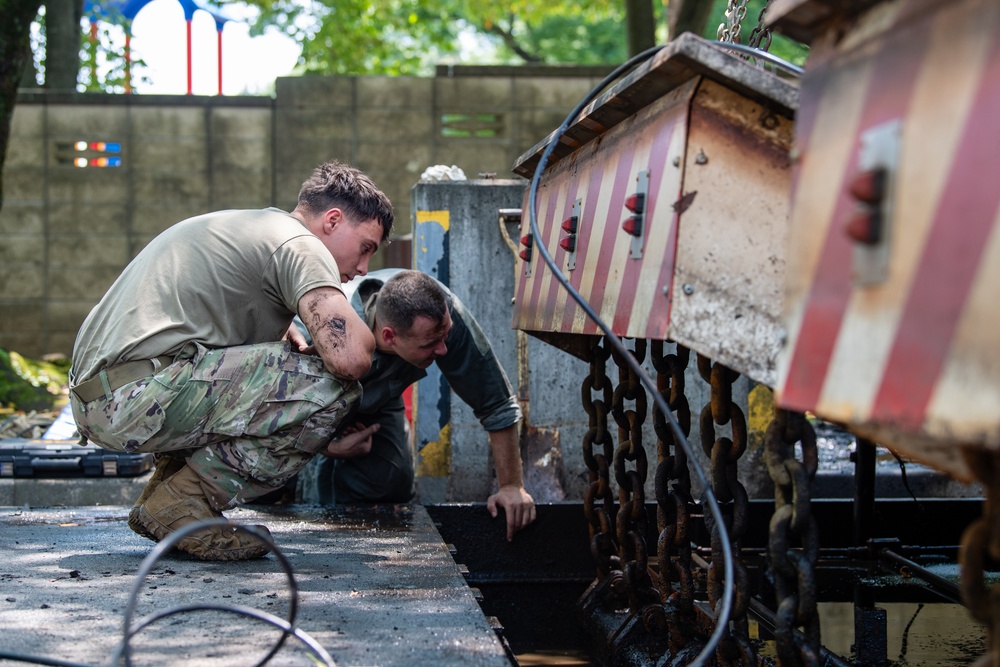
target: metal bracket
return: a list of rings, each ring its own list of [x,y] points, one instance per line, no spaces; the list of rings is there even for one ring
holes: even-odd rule
[[[648,194],[649,188],[649,170],[643,170],[638,172],[636,178],[637,184],[636,193],[642,195],[643,205],[641,213],[638,214],[640,219],[641,229],[641,234],[633,237],[631,241],[630,256],[631,259],[641,259],[644,241],[647,232],[648,220],[646,213],[650,205]]]
[[[566,253],[567,262],[566,265],[567,270],[574,270],[576,267],[576,250],[579,240],[580,226],[582,219],[582,211],[583,199],[578,199],[573,203],[572,210],[572,214],[575,218],[577,227],[574,233],[575,237],[575,241],[573,246],[573,250]]]
[[[855,284],[862,286],[873,285],[886,281],[889,271],[890,245],[892,234],[894,190],[898,167],[902,125],[901,120],[895,119],[871,128],[862,133],[858,164],[859,172],[874,170],[882,170],[884,174],[883,195],[875,213],[879,220],[879,237],[877,242],[870,244],[856,242],[853,253],[853,272]]]

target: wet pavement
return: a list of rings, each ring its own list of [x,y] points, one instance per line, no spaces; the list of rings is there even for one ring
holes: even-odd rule
[[[242,607],[286,619],[297,598],[295,628],[324,649],[339,667],[435,666],[510,667],[503,647],[425,509],[417,504],[358,509],[293,505],[243,508],[227,513],[234,522],[267,525],[293,573],[297,596],[276,555],[240,563],[208,563],[174,552],[153,563],[145,579],[137,576],[155,544],[131,532],[125,521],[128,506],[39,508],[0,506],[0,655],[18,654],[83,665],[108,665],[122,643],[126,609],[133,603],[132,623],[185,606]],[[223,608],[171,614],[142,629],[129,643],[134,665],[248,666],[264,660],[282,634],[274,625]],[[267,665],[319,665],[303,642],[290,637]]]

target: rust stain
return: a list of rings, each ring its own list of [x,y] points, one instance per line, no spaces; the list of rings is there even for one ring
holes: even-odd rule
[[[698,191],[696,190],[685,194],[676,202],[672,205],[675,212],[681,214],[687,210],[693,202]]]

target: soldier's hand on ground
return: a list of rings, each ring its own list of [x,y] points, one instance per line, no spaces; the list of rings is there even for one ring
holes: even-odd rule
[[[495,519],[498,515],[498,508],[502,507],[505,511],[507,522],[507,540],[512,541],[514,534],[535,521],[536,515],[535,503],[532,497],[522,486],[507,485],[500,488],[497,493],[489,497],[486,508]]]
[[[345,427],[322,453],[331,458],[352,458],[364,456],[370,453],[372,445],[372,435],[379,430],[380,425],[376,423],[366,427],[359,422],[352,426]]]
[[[282,339],[290,342],[292,349],[302,354],[315,354],[315,348],[311,345],[309,345],[305,337],[293,321],[289,327]]]

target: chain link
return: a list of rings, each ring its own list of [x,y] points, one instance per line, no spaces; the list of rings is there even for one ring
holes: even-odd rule
[[[768,552],[776,594],[777,607],[775,637],[776,648],[782,667],[814,666],[819,664],[820,628],[817,607],[815,568],[819,550],[819,534],[817,524],[811,512],[811,484],[819,464],[815,431],[802,413],[791,412],[776,408],[774,417],[765,434],[765,461],[775,488],[775,511],[771,519]],[[802,461],[795,459],[795,443],[801,443]],[[793,540],[801,544],[801,549],[792,549]],[[795,633],[796,628],[802,628],[802,633]]]
[[[657,583],[661,602],[668,606],[667,610],[671,652],[676,656],[687,646],[694,635],[695,617],[693,604],[694,596],[694,578],[691,547],[688,532],[690,521],[689,507],[693,502],[687,456],[684,449],[676,439],[665,415],[657,408],[654,412],[654,430],[657,436],[657,465],[654,480],[659,535],[657,547]],[[664,341],[655,340],[651,342],[650,360],[657,373],[657,388],[675,417],[685,439],[690,435],[691,415],[689,403],[685,394],[685,374],[691,352],[685,347],[676,343],[674,354],[664,354]]]
[[[647,416],[647,396],[639,377],[625,358],[614,349],[613,357],[619,372],[619,383],[613,394],[612,414],[619,428],[619,444],[614,457],[615,479],[618,485],[619,499],[619,512],[617,516],[617,536],[623,573],[631,611],[642,616],[648,631],[664,626],[663,612],[659,605],[659,596],[649,576],[648,560],[645,539],[647,524],[644,487],[648,472],[648,464],[643,442],[642,428]],[[645,358],[647,344],[645,340],[636,340],[631,355],[640,366]],[[628,410],[625,405],[626,400],[634,403],[634,409]],[[626,467],[627,461],[635,464],[631,470]]]
[[[740,43],[741,25],[746,16],[748,0],[728,0],[726,12],[725,13],[726,21],[720,24],[717,31],[717,40],[729,43]]]
[[[711,485],[728,529],[733,556],[734,592],[729,634],[720,641],[716,654],[719,665],[756,664],[755,652],[750,643],[748,613],[750,599],[747,569],[740,556],[742,540],[745,533],[749,506],[748,493],[737,477],[737,462],[747,448],[747,427],[744,413],[732,399],[732,385],[739,376],[738,372],[698,354],[697,363],[699,374],[711,387],[710,399],[701,412],[700,429],[702,449],[711,461]],[[711,512],[705,511],[705,527],[710,531],[712,559],[708,572],[708,590],[709,600],[716,612],[724,593],[723,546],[722,535]],[[716,437],[716,426],[730,425],[732,437]],[[707,506],[707,498],[703,498],[703,505]]]
[[[588,470],[588,485],[584,492],[584,513],[588,522],[592,555],[598,570],[598,576],[601,580],[611,575],[612,570],[618,569],[618,562],[613,541],[614,536],[611,518],[614,514],[614,505],[610,479],[610,467],[613,456],[613,443],[608,427],[608,410],[613,398],[611,383],[606,374],[606,363],[611,354],[609,348],[600,346],[603,339],[596,337],[588,353],[590,370],[582,385],[582,401],[589,418],[589,428],[583,439],[583,457]],[[593,392],[599,392],[600,398],[594,399]]]
[[[758,16],[758,21],[756,26],[751,33],[748,42],[749,46],[765,51],[768,51],[771,44],[771,30],[765,27],[766,19],[766,13],[769,7],[771,0],[767,0],[761,10]]]

